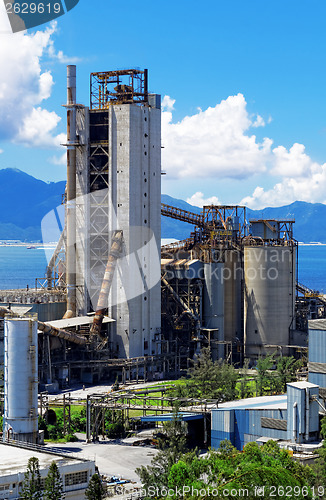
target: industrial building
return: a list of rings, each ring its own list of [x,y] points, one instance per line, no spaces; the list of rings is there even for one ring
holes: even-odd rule
[[[320,396],[325,406],[326,398],[326,320],[324,319],[309,320],[309,346],[308,379],[310,382],[316,384],[320,387],[319,392]]]
[[[305,443],[314,443],[318,447],[319,427],[319,406],[318,399],[319,393],[318,386],[309,382],[296,382],[287,384],[287,394],[279,396],[259,397],[219,404],[219,409],[212,409],[211,443],[213,448],[218,448],[221,442],[225,439],[229,440],[234,446],[240,450],[249,442],[256,441],[262,444],[270,439],[281,442],[286,441],[288,447],[294,448],[298,445]]]
[[[3,291],[0,296],[3,311],[10,309],[12,314],[39,313],[39,336],[38,357],[39,379],[42,389],[66,387],[75,382],[94,383],[104,379],[137,380],[179,376],[189,367],[189,361],[205,346],[210,346],[213,359],[223,358],[241,364],[246,357],[253,365],[261,355],[273,353],[298,355],[307,348],[307,318],[325,316],[325,300],[297,283],[297,243],[293,236],[293,220],[247,220],[246,208],[241,206],[204,206],[201,215],[161,204],[161,121],[160,96],[148,91],[148,70],[132,69],[92,73],[90,79],[90,102],[86,105],[77,103],[76,66],[67,66],[67,185],[62,207],[63,219],[58,223],[58,210],[53,211],[53,219],[61,231],[57,247],[48,265],[43,282],[38,280],[40,288],[27,291]],[[172,245],[160,247],[161,215],[191,224],[189,238]]]
[[[53,461],[57,464],[63,485],[63,492],[66,499],[76,500],[83,498],[90,478],[95,472],[95,465],[94,461],[78,459],[67,455],[62,455],[54,450],[48,451],[45,447],[29,448],[12,444],[0,443],[0,499],[16,499],[20,498],[19,493],[22,487],[27,467],[28,460],[33,457],[37,458],[39,462],[41,481],[41,486],[45,487],[45,479],[50,466]]]

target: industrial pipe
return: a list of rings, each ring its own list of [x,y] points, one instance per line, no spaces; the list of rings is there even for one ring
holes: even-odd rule
[[[62,338],[71,342],[82,345],[88,343],[86,338],[61,329],[56,328],[39,321],[38,322],[38,329],[43,332],[57,337]],[[3,318],[7,315],[16,316],[9,308],[0,307],[0,317]]]
[[[71,317],[76,315],[76,204],[76,112],[76,65],[69,65],[67,68],[67,157],[67,186],[66,190],[67,194],[66,209],[66,229],[67,233],[66,240],[66,271],[67,293],[67,311],[64,318]]]
[[[121,252],[123,236],[123,232],[120,230],[116,230],[113,235],[109,254],[106,268],[102,284],[95,315],[90,332],[90,336],[96,335],[101,336],[101,329],[105,311],[108,307],[108,298],[110,291],[113,279],[117,261]]]
[[[296,412],[297,406],[297,402],[294,402],[293,407],[293,438],[294,442],[296,442],[297,434],[296,424],[297,424]]]
[[[87,343],[87,339],[86,338],[61,329],[56,328],[50,325],[48,325],[42,322],[38,321],[38,329],[44,333],[64,339],[77,344],[83,345]]]
[[[309,433],[310,427],[309,422],[310,424],[310,398],[309,389],[307,386],[305,389],[305,400],[306,398],[305,405],[305,439],[307,443],[309,440]]]

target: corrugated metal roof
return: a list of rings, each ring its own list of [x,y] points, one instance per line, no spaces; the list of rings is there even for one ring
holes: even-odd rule
[[[326,319],[316,319],[314,320],[309,320],[308,322],[308,326],[309,330],[326,330]]]
[[[149,422],[166,421],[170,421],[174,418],[174,414],[170,413],[166,413],[168,414],[154,415],[150,415],[141,417],[141,421],[144,422]],[[195,413],[179,413],[178,416],[184,421],[196,420],[203,419],[204,415],[203,414]]]
[[[91,324],[93,321],[93,316],[79,316],[81,317],[77,317],[66,319],[55,320],[47,322],[45,323],[56,328],[62,328],[62,329],[71,327],[87,325]],[[103,323],[110,323],[116,321],[107,317],[103,318]]]
[[[288,383],[288,385],[296,388],[303,389],[307,388],[318,387],[318,386],[312,383],[305,381],[300,381],[298,382]]]
[[[218,409],[224,409],[228,408],[239,409],[275,409],[287,409],[287,394],[279,396],[264,396],[252,398],[242,399],[244,400],[232,401],[228,402],[219,404]]]

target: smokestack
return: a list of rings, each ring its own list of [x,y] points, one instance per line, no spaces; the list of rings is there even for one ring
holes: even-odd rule
[[[67,231],[66,244],[66,270],[67,292],[67,310],[64,317],[72,317],[76,316],[76,208],[75,204],[76,194],[76,65],[69,65],[67,68],[67,156],[67,181],[66,220],[66,227]]]

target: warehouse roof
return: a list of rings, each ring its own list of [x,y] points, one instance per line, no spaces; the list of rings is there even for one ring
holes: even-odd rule
[[[219,404],[217,409],[282,409],[287,410],[287,396],[285,393],[284,395],[270,396],[265,396],[250,398],[239,400],[227,402]]]

